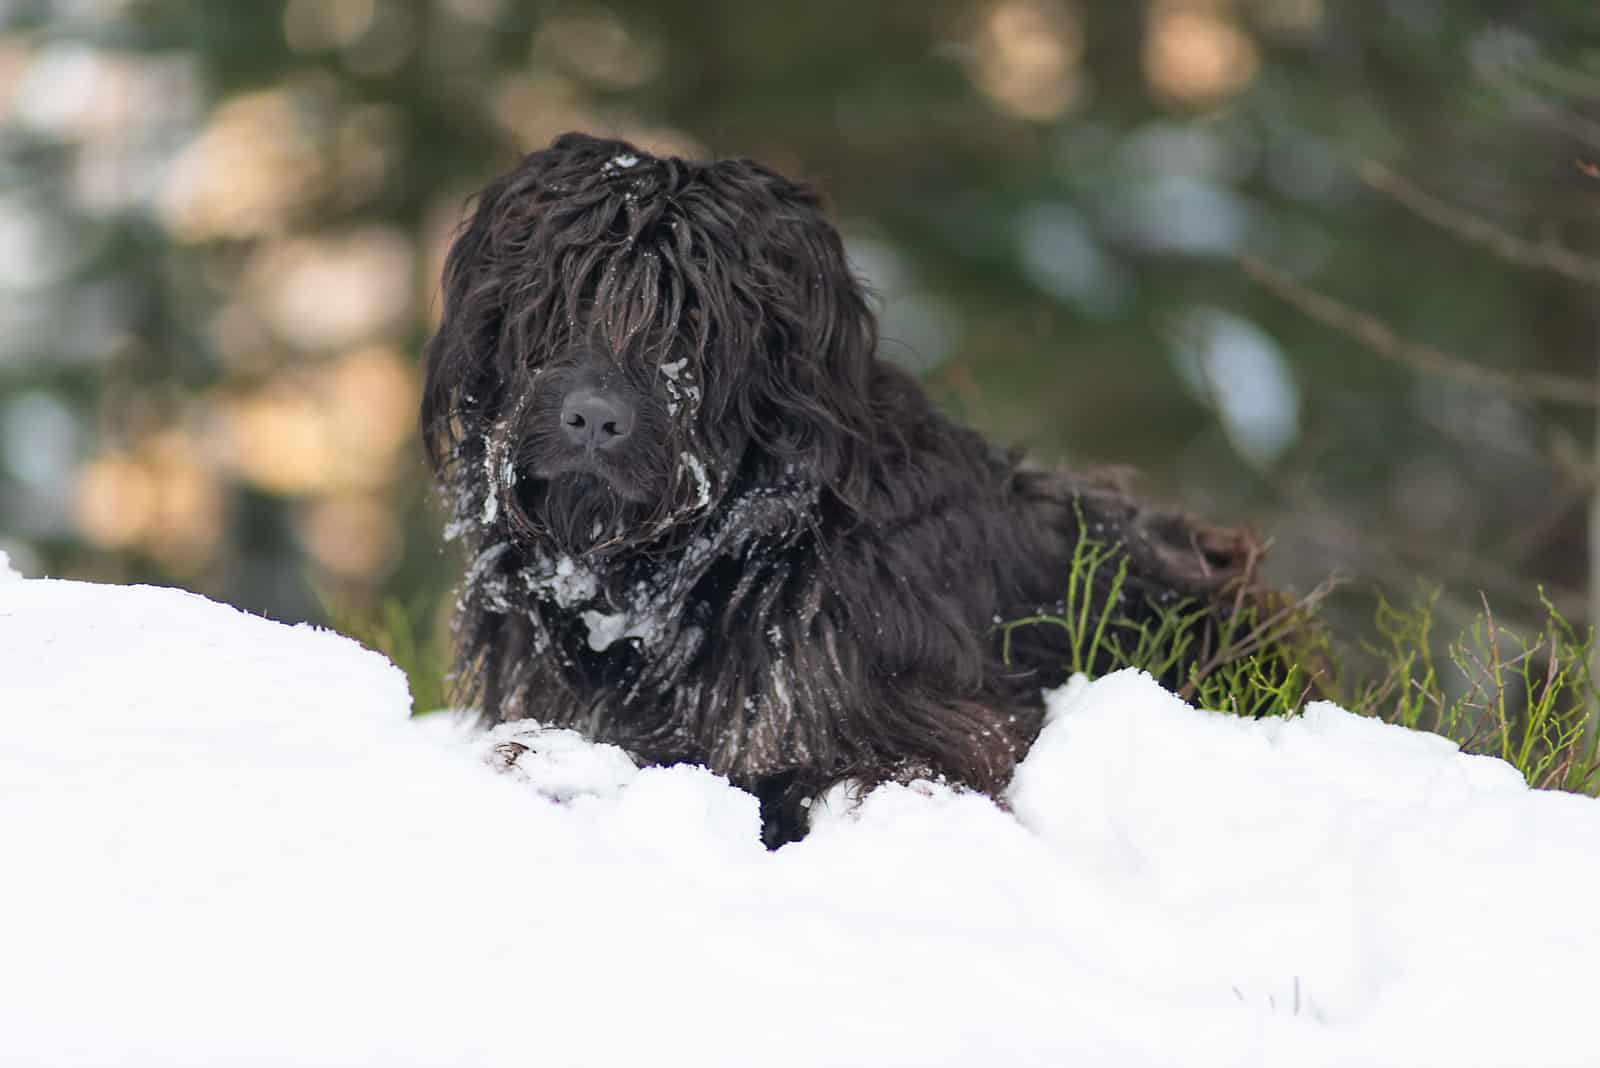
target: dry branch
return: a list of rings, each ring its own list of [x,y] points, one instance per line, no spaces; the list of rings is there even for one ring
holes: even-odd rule
[[[1580,284],[1600,286],[1600,261],[1583,256],[1554,243],[1529,241],[1492,224],[1485,219],[1437,198],[1376,162],[1367,160],[1360,168],[1360,174],[1368,185],[1390,197],[1425,220],[1469,243],[1484,248],[1506,261],[1522,267],[1550,272]]]
[[[1600,383],[1538,371],[1505,371],[1479,365],[1432,345],[1402,337],[1381,320],[1308,287],[1278,269],[1252,257],[1241,257],[1241,267],[1253,280],[1311,318],[1363,344],[1376,355],[1415,370],[1550,403],[1600,408]]]

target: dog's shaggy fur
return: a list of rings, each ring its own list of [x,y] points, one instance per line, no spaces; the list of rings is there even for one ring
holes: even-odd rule
[[[648,763],[700,762],[761,796],[771,844],[803,834],[805,799],[834,780],[931,773],[991,794],[1001,790],[1041,725],[1040,689],[1063,681],[1065,653],[1056,627],[1027,627],[1003,661],[995,623],[1061,605],[1074,546],[1085,532],[1125,549],[1131,568],[1120,608],[1135,618],[1179,597],[1220,600],[1254,559],[1246,538],[1142,509],[1109,485],[1028,467],[936,412],[911,376],[878,358],[875,316],[813,191],[747,159],[703,163],[650,155],[624,142],[569,133],[484,189],[446,261],[443,322],[427,349],[422,422],[426,447],[471,558],[456,619],[459,687],[490,721],[530,717],[620,745]],[[576,444],[565,432],[563,400],[585,390],[614,398],[632,414],[620,448]]]

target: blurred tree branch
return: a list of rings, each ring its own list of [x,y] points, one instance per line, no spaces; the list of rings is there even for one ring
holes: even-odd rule
[[[1600,407],[1600,384],[1568,376],[1536,371],[1505,371],[1480,365],[1428,343],[1405,339],[1383,321],[1298,282],[1283,271],[1253,257],[1244,256],[1239,261],[1246,274],[1265,289],[1313,319],[1357,341],[1382,358],[1422,372],[1541,401],[1572,406]]]
[[[1506,99],[1527,115],[1594,149],[1600,149],[1600,123],[1590,119],[1552,101],[1547,87],[1530,88],[1518,81],[1507,68],[1497,65],[1479,71],[1479,80],[1505,95]],[[1519,66],[1518,73],[1524,73]]]
[[[1361,177],[1368,185],[1390,197],[1427,221],[1467,242],[1484,248],[1502,259],[1521,267],[1549,271],[1580,284],[1600,286],[1600,261],[1582,256],[1552,242],[1533,242],[1508,232],[1480,217],[1435,197],[1377,162],[1368,160],[1360,166]]]

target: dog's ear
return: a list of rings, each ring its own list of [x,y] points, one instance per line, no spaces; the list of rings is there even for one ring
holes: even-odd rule
[[[708,177],[731,193],[731,202],[752,207],[740,224],[745,265],[759,310],[760,334],[753,341],[762,358],[732,400],[749,437],[761,448],[847,501],[859,498],[877,430],[872,409],[877,327],[863,284],[851,271],[840,234],[824,215],[819,197],[810,189],[748,160],[715,163]]]
[[[468,220],[457,235],[447,255],[442,278],[441,298],[443,304],[440,326],[424,348],[421,427],[426,456],[435,473],[442,476],[450,465],[463,459],[457,452],[463,442],[477,440],[494,420],[501,390],[501,371],[497,364],[505,305],[488,247],[511,181],[510,174],[491,183],[475,199]]]

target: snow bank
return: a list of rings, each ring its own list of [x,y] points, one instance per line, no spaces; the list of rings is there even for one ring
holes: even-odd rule
[[[1140,675],[1123,673],[1054,697],[1051,723],[1013,785],[1011,814],[982,798],[924,784],[879,789],[858,806],[827,806],[809,839],[770,855],[759,846],[756,802],[700,768],[635,769],[621,752],[560,732],[506,725],[486,737],[440,716],[410,722],[404,679],[385,659],[329,632],[280,626],[178,591],[45,581],[0,583],[0,1064],[13,1065],[1172,1065],[1582,1065],[1597,1059],[1590,1017],[1600,936],[1600,803],[1527,789],[1507,766],[1321,704],[1295,722],[1250,722],[1193,711]]]

